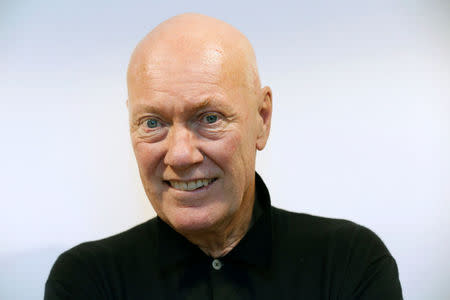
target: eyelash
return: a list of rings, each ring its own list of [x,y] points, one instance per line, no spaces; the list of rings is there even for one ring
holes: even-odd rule
[[[199,124],[208,126],[208,127],[212,128],[218,126],[223,119],[223,115],[217,112],[207,112],[200,114],[200,115],[197,120]],[[140,126],[144,128],[144,130],[154,131],[161,128],[162,127],[164,127],[165,123],[158,118],[156,117],[147,117],[140,122]],[[150,120],[154,120],[157,122],[157,126],[152,128],[147,126],[147,122]],[[212,123],[208,123],[205,119],[209,116],[215,116],[218,118]]]

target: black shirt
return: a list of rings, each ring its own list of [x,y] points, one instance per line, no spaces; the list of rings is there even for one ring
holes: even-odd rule
[[[122,233],[102,240],[80,244],[59,256],[50,273],[45,290],[45,300],[68,299],[197,299],[328,299],[358,299],[389,300],[403,299],[395,261],[379,238],[370,230],[349,221],[325,218],[285,211],[271,206],[269,194],[261,178],[256,174],[256,199],[251,228],[237,246],[225,256],[215,261],[157,217]]]

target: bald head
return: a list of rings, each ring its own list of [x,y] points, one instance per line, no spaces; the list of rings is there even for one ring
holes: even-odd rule
[[[160,24],[144,37],[133,52],[129,65],[127,77],[130,100],[134,97],[133,91],[134,87],[154,81],[163,80],[162,75],[168,76],[175,75],[179,72],[210,72],[216,74],[220,73],[221,79],[235,85],[243,86],[254,92],[260,90],[260,84],[254,51],[248,39],[238,30],[225,22],[201,14],[183,14],[171,18]]]

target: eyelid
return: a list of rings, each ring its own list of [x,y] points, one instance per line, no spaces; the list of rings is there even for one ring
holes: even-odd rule
[[[206,117],[207,116],[211,115],[215,115],[219,118],[217,119],[222,119],[224,118],[223,114],[222,114],[218,112],[212,111],[208,111],[210,112],[205,112],[200,114],[200,119],[202,119]]]
[[[161,124],[165,124],[165,122],[161,120],[162,119],[156,116],[145,116],[141,118],[138,121],[139,126],[143,125],[145,122],[151,119],[155,119],[156,120]]]

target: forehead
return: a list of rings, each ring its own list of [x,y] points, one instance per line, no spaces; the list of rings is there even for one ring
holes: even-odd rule
[[[233,93],[231,86],[227,85],[217,73],[199,68],[172,68],[168,65],[157,69],[150,69],[144,74],[129,85],[129,97],[131,102],[138,103],[146,103],[150,101],[157,103],[162,104],[166,101],[182,103],[201,102],[214,99],[214,102],[226,101],[227,95]]]
[[[195,65],[182,66],[162,65],[157,67],[150,66],[129,84],[129,98],[131,103],[146,103],[150,101],[161,104],[168,100],[172,103],[196,104],[205,103],[217,105],[224,102],[235,102],[242,96],[243,92],[239,86],[233,84],[223,76],[220,66],[209,66],[205,68]]]
[[[232,112],[243,104],[241,100],[239,88],[228,84],[220,75],[220,66],[206,68],[202,68],[195,65],[181,66],[175,67],[169,64],[152,68],[148,68],[140,78],[136,78],[135,82],[129,86],[129,106],[131,114],[150,113],[164,114],[185,113],[189,114],[207,108],[213,108],[225,112]]]
[[[178,40],[177,43],[169,42],[160,43],[153,47],[143,49],[136,52],[130,63],[128,78],[128,94],[131,105],[135,104],[148,109],[149,105],[161,107],[177,106],[178,110],[190,109],[190,106],[197,107],[206,101],[208,104],[217,106],[221,104],[226,105],[240,106],[248,101],[243,101],[248,88],[243,69],[239,55],[225,55],[223,50],[217,43],[207,44],[192,43],[188,40]],[[138,107],[132,107],[133,112]]]
[[[129,90],[134,88],[133,83],[144,85],[151,84],[156,87],[163,85],[172,85],[176,84],[178,86],[182,83],[190,84],[203,83],[209,83],[224,86],[245,86],[249,87],[248,63],[242,50],[237,47],[224,49],[219,42],[208,42],[202,43],[198,41],[193,41],[187,37],[172,40],[164,40],[152,44],[148,47],[144,47],[138,48],[133,54],[128,71],[128,78]]]
[[[203,72],[214,73],[219,74],[222,70],[225,58],[223,49],[215,45],[210,45],[190,42],[184,39],[173,41],[163,41],[150,47],[141,49],[134,54],[130,63],[130,69],[131,73],[139,73],[135,75],[145,75],[149,73],[164,72],[168,73],[181,71],[194,73]]]
[[[181,61],[180,57],[169,57],[166,55],[157,55],[152,57],[152,60],[148,60],[143,62],[136,67],[130,75],[128,80],[129,98],[139,98],[141,93],[155,92],[172,93],[183,92],[183,94],[215,89],[218,90],[223,90],[227,88],[225,82],[221,63],[211,55],[201,58],[187,57]]]

